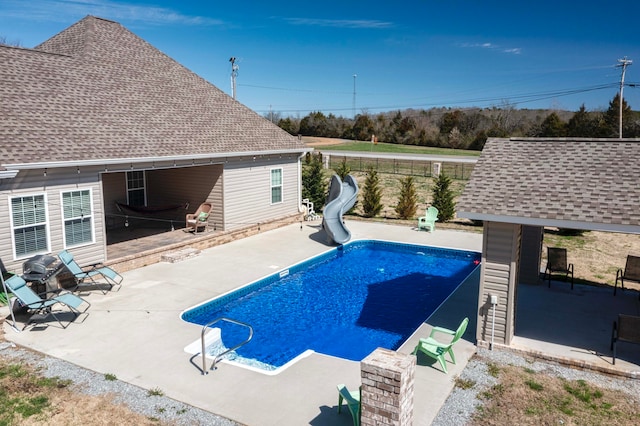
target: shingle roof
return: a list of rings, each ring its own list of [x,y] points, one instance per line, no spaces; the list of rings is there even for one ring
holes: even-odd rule
[[[306,147],[300,141],[224,93],[115,22],[89,16],[85,18],[33,49],[0,46],[0,167],[9,164],[127,158],[147,158],[261,151],[304,151]]]
[[[474,219],[547,226],[640,233],[640,139],[541,139],[537,138],[519,139],[488,139],[456,208],[459,216]]]

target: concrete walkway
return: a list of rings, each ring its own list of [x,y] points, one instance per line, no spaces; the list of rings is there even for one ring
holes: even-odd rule
[[[317,354],[302,359],[281,373],[270,376],[225,363],[220,363],[217,370],[205,376],[198,370],[201,360],[184,352],[184,347],[199,339],[201,327],[184,322],[178,317],[183,310],[330,249],[325,243],[319,221],[292,225],[205,250],[198,256],[176,263],[160,263],[127,272],[121,290],[106,295],[96,292],[86,295],[92,305],[87,314],[65,329],[60,329],[55,322],[46,327],[32,327],[21,333],[13,332],[5,320],[6,338],[16,343],[98,372],[115,374],[120,379],[147,389],[159,388],[169,397],[248,425],[351,425],[348,411],[338,416],[336,383],[344,383],[355,389],[360,383],[360,363]],[[479,269],[427,322],[455,329],[464,313],[472,320],[464,339],[456,347],[457,366],[450,366],[448,375],[421,357],[416,371],[414,425],[429,425],[453,387],[453,379],[460,373],[475,350],[474,337]],[[482,250],[482,234],[437,229],[434,233],[419,232],[412,228],[357,221],[346,221],[354,239],[380,239],[478,251]],[[427,335],[431,326],[425,324],[399,351],[410,353],[420,336]]]

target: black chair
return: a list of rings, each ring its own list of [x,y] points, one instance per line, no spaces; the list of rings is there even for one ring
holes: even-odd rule
[[[563,248],[547,247],[547,265],[545,271],[545,276],[548,281],[548,287],[550,287],[551,275],[555,273],[564,275],[565,282],[569,275],[571,276],[571,288],[573,291],[574,285],[574,277],[573,273],[574,269],[573,264],[567,262],[567,250]]]

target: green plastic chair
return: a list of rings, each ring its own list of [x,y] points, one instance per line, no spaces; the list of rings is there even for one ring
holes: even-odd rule
[[[435,223],[438,217],[438,208],[431,206],[427,208],[427,209],[424,217],[418,217],[418,230],[427,229],[432,233],[435,228]]]
[[[455,331],[441,327],[434,327],[431,332],[430,336],[427,338],[421,338],[413,352],[414,356],[419,351],[432,358],[438,360],[445,373],[448,373],[446,362],[445,355],[449,354],[452,363],[456,364],[453,348],[454,344],[460,339],[466,330],[469,321],[466,317]],[[454,337],[447,343],[440,342],[433,337],[437,334],[435,333],[440,333],[449,335]]]
[[[341,411],[343,401],[346,402],[348,408],[352,416],[353,420],[353,426],[360,426],[361,407],[360,400],[360,390],[356,391],[349,391],[344,384],[338,384],[337,387],[339,393],[338,408],[338,415]]]

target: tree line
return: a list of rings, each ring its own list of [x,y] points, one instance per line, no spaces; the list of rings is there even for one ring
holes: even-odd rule
[[[506,103],[499,107],[455,109],[447,108],[435,108],[427,110],[409,110],[388,112],[372,115],[364,112],[351,119],[320,112],[312,112],[303,118],[281,117],[272,113],[266,116],[291,135],[297,135],[362,140],[370,140],[374,135],[379,142],[460,149],[482,150],[488,137],[568,137],[619,138],[620,98],[618,94],[609,103],[609,108],[604,111],[587,111],[583,104],[577,112],[518,109]],[[640,112],[633,111],[623,98],[622,103],[623,137],[640,137]]]

